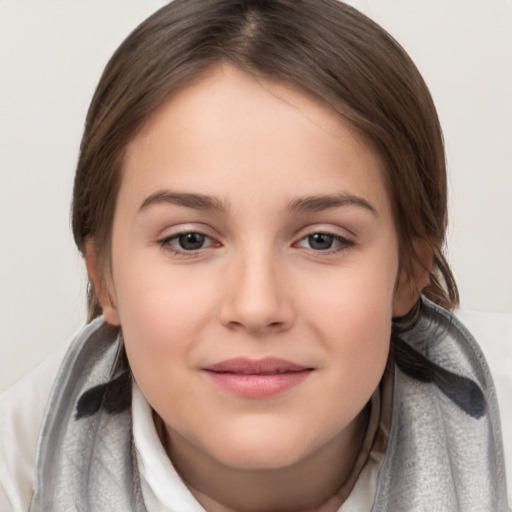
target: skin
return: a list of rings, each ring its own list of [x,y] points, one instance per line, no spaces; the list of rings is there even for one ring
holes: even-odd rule
[[[110,275],[98,267],[94,241],[89,241],[85,258],[108,323],[122,326],[128,356],[135,379],[163,425],[165,447],[173,463],[198,500],[209,511],[244,510],[336,510],[341,504],[337,492],[349,477],[366,431],[366,417],[362,412],[380,381],[388,358],[391,317],[408,312],[425,282],[425,273],[416,277],[416,288],[399,270],[397,235],[379,157],[341,117],[289,85],[254,78],[225,64],[173,96],[146,124],[127,149],[113,226]],[[206,366],[235,357],[259,358],[275,356],[312,369],[302,383],[266,399],[241,397],[218,386],[202,371]],[[205,235],[202,247],[187,251],[178,234],[197,233]],[[200,194],[210,199],[203,201],[177,194]]]

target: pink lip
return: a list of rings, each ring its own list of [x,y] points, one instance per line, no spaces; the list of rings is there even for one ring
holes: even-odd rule
[[[305,379],[314,370],[279,358],[267,358],[256,360],[245,358],[234,358],[217,363],[203,369],[210,379],[222,388],[240,396],[248,398],[265,398],[279,394],[297,385]]]

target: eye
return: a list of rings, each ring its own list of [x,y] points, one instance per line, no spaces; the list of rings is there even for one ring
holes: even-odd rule
[[[323,232],[316,232],[308,235],[301,239],[296,245],[316,251],[342,250],[348,248],[353,245],[353,242],[345,238],[335,234]]]
[[[187,250],[197,250],[203,248],[205,241],[208,238],[204,235],[199,233],[187,233],[181,234],[176,236],[176,241],[180,248]]]
[[[179,233],[163,239],[158,242],[163,248],[172,250],[176,252],[185,252],[196,251],[215,245],[212,239],[206,235],[196,232],[185,232],[183,233]]]

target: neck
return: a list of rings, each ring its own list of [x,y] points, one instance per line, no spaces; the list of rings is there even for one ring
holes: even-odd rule
[[[265,511],[280,512],[329,512],[338,510],[353,486],[364,461],[358,459],[368,426],[369,408],[365,408],[361,414],[345,429],[319,450],[290,466],[268,470],[246,470],[227,466],[212,458],[205,460],[204,456],[197,448],[175,432],[170,435],[163,429],[159,429],[163,443],[174,465],[194,496],[208,512],[261,512]]]

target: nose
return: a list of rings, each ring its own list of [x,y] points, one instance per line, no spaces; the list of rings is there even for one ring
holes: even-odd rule
[[[286,285],[286,278],[285,273],[276,260],[271,254],[257,254],[253,252],[230,262],[230,268],[223,284],[225,288],[220,313],[220,319],[223,324],[230,329],[243,330],[254,335],[267,334],[281,332],[289,329],[293,323],[295,315],[292,298]]]

